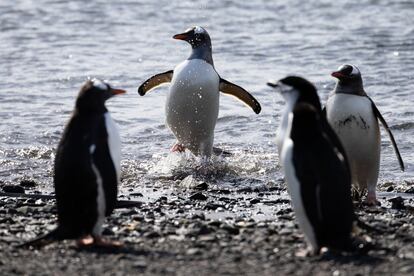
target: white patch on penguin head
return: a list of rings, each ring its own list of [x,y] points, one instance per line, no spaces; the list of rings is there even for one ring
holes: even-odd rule
[[[338,71],[344,72],[342,71],[348,71],[347,75],[348,74],[350,76],[355,76],[360,75],[360,71],[359,70],[356,66],[349,64],[344,64],[338,67]],[[349,71],[350,71],[352,72],[349,73]]]
[[[351,75],[359,75],[360,73],[359,69],[357,67],[353,65],[350,66],[352,66],[352,70]]]
[[[91,80],[92,84],[94,87],[105,91],[109,89],[109,86],[103,81],[95,78]]]
[[[195,26],[194,29],[194,33],[197,34],[201,34],[207,32],[204,30],[205,29],[199,26]]]

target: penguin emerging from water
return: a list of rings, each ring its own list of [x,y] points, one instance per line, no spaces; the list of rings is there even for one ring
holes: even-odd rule
[[[170,90],[167,98],[166,107],[166,122],[169,127],[177,139],[177,143],[173,146],[172,151],[177,151],[182,152],[187,148],[195,155],[210,156],[213,150],[214,130],[218,116],[219,108],[219,91],[236,97],[252,108],[257,115],[261,111],[261,107],[259,103],[252,95],[242,88],[226,80],[221,78],[215,70],[212,55],[212,49],[210,37],[206,30],[201,27],[193,27],[183,33],[172,36],[175,39],[184,40],[190,44],[192,48],[192,52],[188,59],[176,66],[174,70],[169,71],[155,75],[144,82],[138,89],[138,93],[142,96],[152,89],[164,83],[171,82]]]
[[[115,95],[124,94],[124,90],[112,88],[109,84],[96,79],[87,81],[78,94],[75,109],[64,131],[57,149],[54,168],[54,183],[58,215],[58,226],[55,230],[44,236],[23,244],[23,246],[38,246],[58,240],[69,239],[77,239],[78,245],[116,246],[120,243],[104,240],[101,236],[104,217],[110,215],[114,208],[117,200],[118,185],[120,180],[120,137],[116,126],[105,106],[105,101]]]
[[[332,76],[338,79],[335,89],[330,95],[326,105],[326,113],[327,119],[339,137],[345,149],[350,165],[352,176],[352,183],[358,190],[363,191],[368,190],[366,199],[366,203],[370,205],[375,205],[379,203],[376,198],[376,186],[378,178],[380,161],[381,139],[378,120],[380,121],[389,135],[400,165],[401,170],[404,171],[404,164],[392,133],[383,117],[373,101],[364,90],[360,71],[356,66],[350,65],[341,65],[338,70],[332,73]]]
[[[349,250],[351,246],[351,232],[355,216],[351,196],[351,178],[344,150],[339,140],[322,114],[320,102],[315,87],[305,79],[294,76],[289,76],[277,82],[268,82],[269,86],[276,87],[285,99],[286,104],[277,138],[277,142],[279,150],[279,158],[284,172],[296,217],[300,226],[313,253],[318,254],[323,247],[339,250]]]

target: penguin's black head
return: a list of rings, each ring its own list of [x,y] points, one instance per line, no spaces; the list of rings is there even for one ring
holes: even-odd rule
[[[78,95],[76,102],[76,107],[79,111],[84,112],[105,112],[106,110],[105,105],[105,101],[114,96],[114,95],[123,94],[127,92],[125,90],[117,89],[112,88],[110,85],[103,81],[98,79],[93,79],[87,81],[82,87]]]
[[[197,48],[201,46],[206,46],[211,47],[211,41],[210,37],[208,33],[204,28],[197,26],[196,26],[186,30],[184,33],[174,35],[173,38],[176,39],[187,41],[192,47],[193,48]]]
[[[341,93],[355,95],[366,96],[366,94],[363,87],[363,83],[360,71],[357,67],[353,65],[346,64],[339,67],[337,71],[331,73],[332,76],[338,79],[338,81],[333,93]]]
[[[361,74],[359,70],[356,66],[347,64],[343,64],[345,65],[340,66],[337,71],[331,73],[331,77],[332,76],[340,80],[341,81],[353,80],[357,80],[361,78]]]
[[[321,106],[317,91],[314,85],[307,80],[303,78],[296,76],[288,76],[276,82],[272,81],[267,83],[269,86],[277,88],[287,102],[294,102],[294,104],[305,103],[311,105],[320,112],[321,110]]]

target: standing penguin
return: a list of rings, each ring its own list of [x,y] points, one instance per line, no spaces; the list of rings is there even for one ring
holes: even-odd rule
[[[192,52],[188,59],[176,66],[174,70],[169,71],[155,75],[144,82],[138,89],[138,93],[142,96],[152,89],[164,83],[171,82],[170,90],[166,102],[166,122],[169,127],[177,139],[177,143],[173,146],[172,151],[183,151],[187,148],[195,155],[210,156],[213,150],[214,130],[218,116],[219,108],[219,91],[235,96],[252,108],[257,115],[262,109],[259,103],[252,95],[242,88],[221,78],[215,70],[212,55],[212,49],[210,37],[206,30],[201,27],[193,27],[181,34],[174,35],[173,38],[186,41],[192,46]]]
[[[113,211],[117,198],[118,185],[120,180],[120,137],[116,126],[105,106],[105,101],[115,95],[124,94],[125,90],[115,89],[105,82],[95,79],[87,82],[81,89],[77,97],[75,109],[64,131],[57,149],[54,170],[54,183],[58,215],[58,227],[48,234],[22,245],[27,246],[37,246],[57,240],[70,239],[76,239],[80,246],[92,244],[102,246],[110,246],[119,245],[119,243],[105,240],[101,238],[102,226],[105,217]]]
[[[294,76],[289,76],[277,82],[268,82],[269,86],[276,87],[285,99],[286,104],[279,129],[277,139],[280,161],[284,172],[296,217],[300,227],[304,233],[309,246],[313,253],[318,254],[323,246],[338,250],[349,250],[351,245],[351,233],[353,222],[355,218],[351,196],[351,178],[347,161],[341,144],[333,131],[322,114],[320,102],[315,87],[305,79]]]
[[[386,122],[373,101],[364,90],[360,71],[356,66],[350,65],[341,65],[338,70],[332,73],[332,76],[338,79],[335,89],[330,95],[326,105],[326,113],[327,119],[340,139],[345,149],[350,165],[353,185],[360,191],[369,190],[366,199],[366,204],[373,205],[379,204],[376,198],[376,186],[378,178],[380,161],[381,139],[378,121],[380,121],[389,135],[400,165],[401,170],[404,171],[404,164],[395,141],[393,135]]]

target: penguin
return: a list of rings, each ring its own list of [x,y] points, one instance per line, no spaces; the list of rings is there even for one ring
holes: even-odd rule
[[[119,242],[109,241],[102,238],[102,225],[106,216],[110,215],[114,208],[117,200],[118,185],[120,181],[120,161],[121,157],[120,144],[120,138],[117,127],[111,117],[105,105],[105,101],[115,95],[124,94],[125,90],[112,88],[107,82],[96,79],[86,81],[79,93],[73,114],[65,128],[57,150],[54,165],[54,184],[56,199],[58,219],[58,225],[56,229],[45,235],[23,244],[22,246],[41,246],[58,240],[71,239],[76,239],[79,246],[95,245],[100,246],[120,246]]]
[[[138,87],[138,92],[142,97],[148,92],[158,86],[165,83],[171,83],[165,109],[166,115],[166,123],[169,127],[177,139],[177,143],[172,147],[171,151],[183,152],[188,148],[194,155],[207,157],[211,156],[213,149],[214,132],[219,110],[219,91],[234,96],[252,108],[256,114],[260,113],[261,107],[259,103],[251,94],[241,87],[221,78],[215,69],[212,56],[212,48],[210,36],[204,28],[197,26],[187,30],[183,33],[174,35],[173,39],[183,40],[189,43],[192,47],[192,51],[188,59],[177,65],[174,69],[152,76]]]
[[[310,82],[303,78],[295,76],[289,76],[278,81],[267,82],[269,86],[277,88],[285,100],[286,104],[277,136],[277,142],[281,166],[284,173],[296,218],[300,227],[304,234],[308,245],[309,253],[319,254],[322,248],[344,251],[352,250],[351,234],[355,217],[351,195],[351,177],[347,160],[344,150],[339,140],[323,115],[318,95],[315,87]]]
[[[341,141],[345,149],[349,162],[351,168],[352,182],[355,188],[361,192],[367,191],[367,196],[365,202],[369,205],[378,205],[379,203],[376,197],[376,187],[378,178],[380,162],[381,142],[381,138],[379,126],[379,120],[391,139],[392,145],[397,156],[401,170],[404,171],[404,163],[392,133],[388,125],[373,101],[365,92],[360,71],[356,66],[346,64],[339,67],[337,71],[330,74],[338,80],[334,89],[330,94],[326,106],[325,111],[327,119]]]

